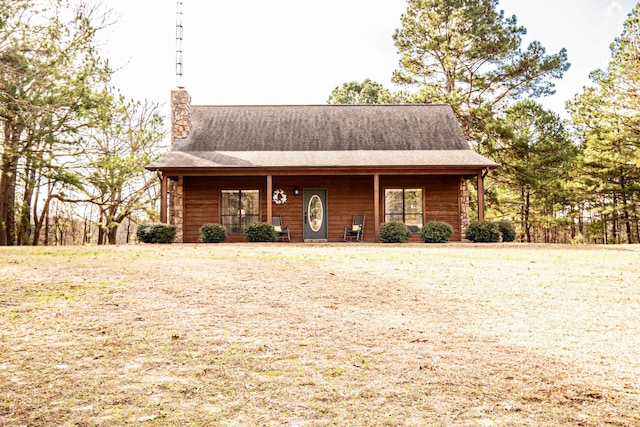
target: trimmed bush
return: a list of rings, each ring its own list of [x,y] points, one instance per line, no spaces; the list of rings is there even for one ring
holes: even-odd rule
[[[177,229],[175,225],[160,223],[142,223],[137,226],[136,234],[138,241],[145,243],[164,243],[162,244],[172,243],[175,237]]]
[[[502,236],[502,242],[511,242],[515,241],[516,233],[515,229],[510,221],[503,220],[497,223],[499,230]]]
[[[469,226],[466,231],[466,238],[473,242],[496,242],[500,241],[501,235],[499,228],[497,223],[486,221],[473,221]]]
[[[272,225],[268,223],[261,222],[257,222],[248,225],[245,230],[246,239],[250,242],[272,242],[276,241],[277,233]]]
[[[432,221],[427,223],[425,227],[419,232],[420,237],[427,243],[443,243],[448,242],[453,233],[453,229],[451,225],[445,222]]]
[[[216,243],[223,242],[226,238],[226,230],[221,224],[213,223],[209,223],[204,225],[199,229],[200,233],[200,241],[204,243]]]
[[[379,238],[381,242],[388,243],[401,243],[407,241],[411,237],[412,233],[405,224],[401,223],[393,222],[381,224],[379,234]]]

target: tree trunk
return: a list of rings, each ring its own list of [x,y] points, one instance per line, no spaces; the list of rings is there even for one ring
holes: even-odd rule
[[[0,246],[15,245],[15,196],[16,174],[11,172],[13,162],[11,154],[3,153],[3,164],[2,173],[0,176]]]
[[[20,217],[18,229],[18,245],[29,245],[31,242],[31,206],[36,178],[36,169],[31,167],[31,161],[29,160],[26,165],[25,170],[27,177],[25,181],[25,187],[23,195],[22,206],[20,213]]]
[[[18,162],[19,141],[23,131],[22,127],[15,125],[9,120],[4,123],[4,143],[1,164],[2,170],[0,176],[0,246],[12,246],[16,244],[15,202]]]
[[[612,233],[613,243],[615,244],[619,243],[618,228],[617,196],[614,193],[612,204]]]
[[[629,211],[630,207],[627,198],[625,180],[624,176],[621,176],[620,180],[623,211],[623,214],[626,231],[626,243],[629,244],[631,243],[632,234],[630,214]]]
[[[117,243],[117,234],[118,228],[119,228],[117,223],[111,223],[114,225],[110,225],[107,232],[108,238],[108,243],[112,245],[118,244]]]
[[[527,243],[531,243],[531,235],[530,212],[530,191],[526,190],[525,193],[524,214],[524,218],[526,226],[525,229],[526,241]]]
[[[100,206],[99,210],[98,235],[97,244],[102,245],[106,244],[106,238],[107,236],[106,229],[108,225],[107,222],[107,215],[104,209]]]
[[[62,199],[57,195],[51,193],[51,187],[49,184],[47,197],[44,203],[42,214],[40,216],[36,215],[35,207],[34,210],[34,218],[35,222],[34,227],[33,246],[38,245],[41,233],[43,226],[45,230],[44,236],[44,240],[43,244],[47,246],[49,242],[49,215],[50,203],[53,198]]]

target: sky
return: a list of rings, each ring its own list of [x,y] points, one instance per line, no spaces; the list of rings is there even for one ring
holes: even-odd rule
[[[183,0],[180,9],[175,0],[109,0],[104,2],[113,10],[117,22],[102,32],[104,55],[117,71],[113,81],[127,97],[140,100],[145,99],[168,103],[170,91],[178,86],[186,87],[195,105],[290,104],[324,104],[334,88],[350,81],[374,80],[393,90],[391,79],[400,59],[391,36],[400,25],[400,16],[406,9],[406,0]],[[508,16],[514,15],[528,31],[522,49],[532,40],[540,41],[550,55],[565,47],[572,66],[563,79],[555,81],[557,92],[554,96],[540,99],[544,106],[564,116],[564,103],[590,83],[589,72],[606,66],[610,58],[609,46],[622,31],[623,23],[637,0],[500,0],[499,8]],[[183,31],[182,78],[176,77],[176,21],[178,9],[182,12]]]

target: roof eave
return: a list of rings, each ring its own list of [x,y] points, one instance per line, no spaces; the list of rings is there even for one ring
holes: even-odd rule
[[[470,172],[476,173],[501,167],[497,164],[489,164],[467,165],[452,164],[450,165],[370,165],[348,166],[284,166],[280,167],[270,166],[254,166],[250,167],[242,166],[198,167],[200,168],[186,167],[146,167],[148,171],[162,172],[166,174],[179,175],[254,175],[270,174],[275,175],[285,175],[309,173],[336,174],[343,174],[406,173],[441,173],[466,175]]]

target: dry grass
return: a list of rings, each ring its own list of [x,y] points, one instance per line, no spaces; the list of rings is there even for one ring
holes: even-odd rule
[[[224,244],[202,245],[36,248],[0,248],[0,426],[117,426],[134,424],[156,426],[631,426],[640,426],[640,246],[588,247],[503,245]]]

